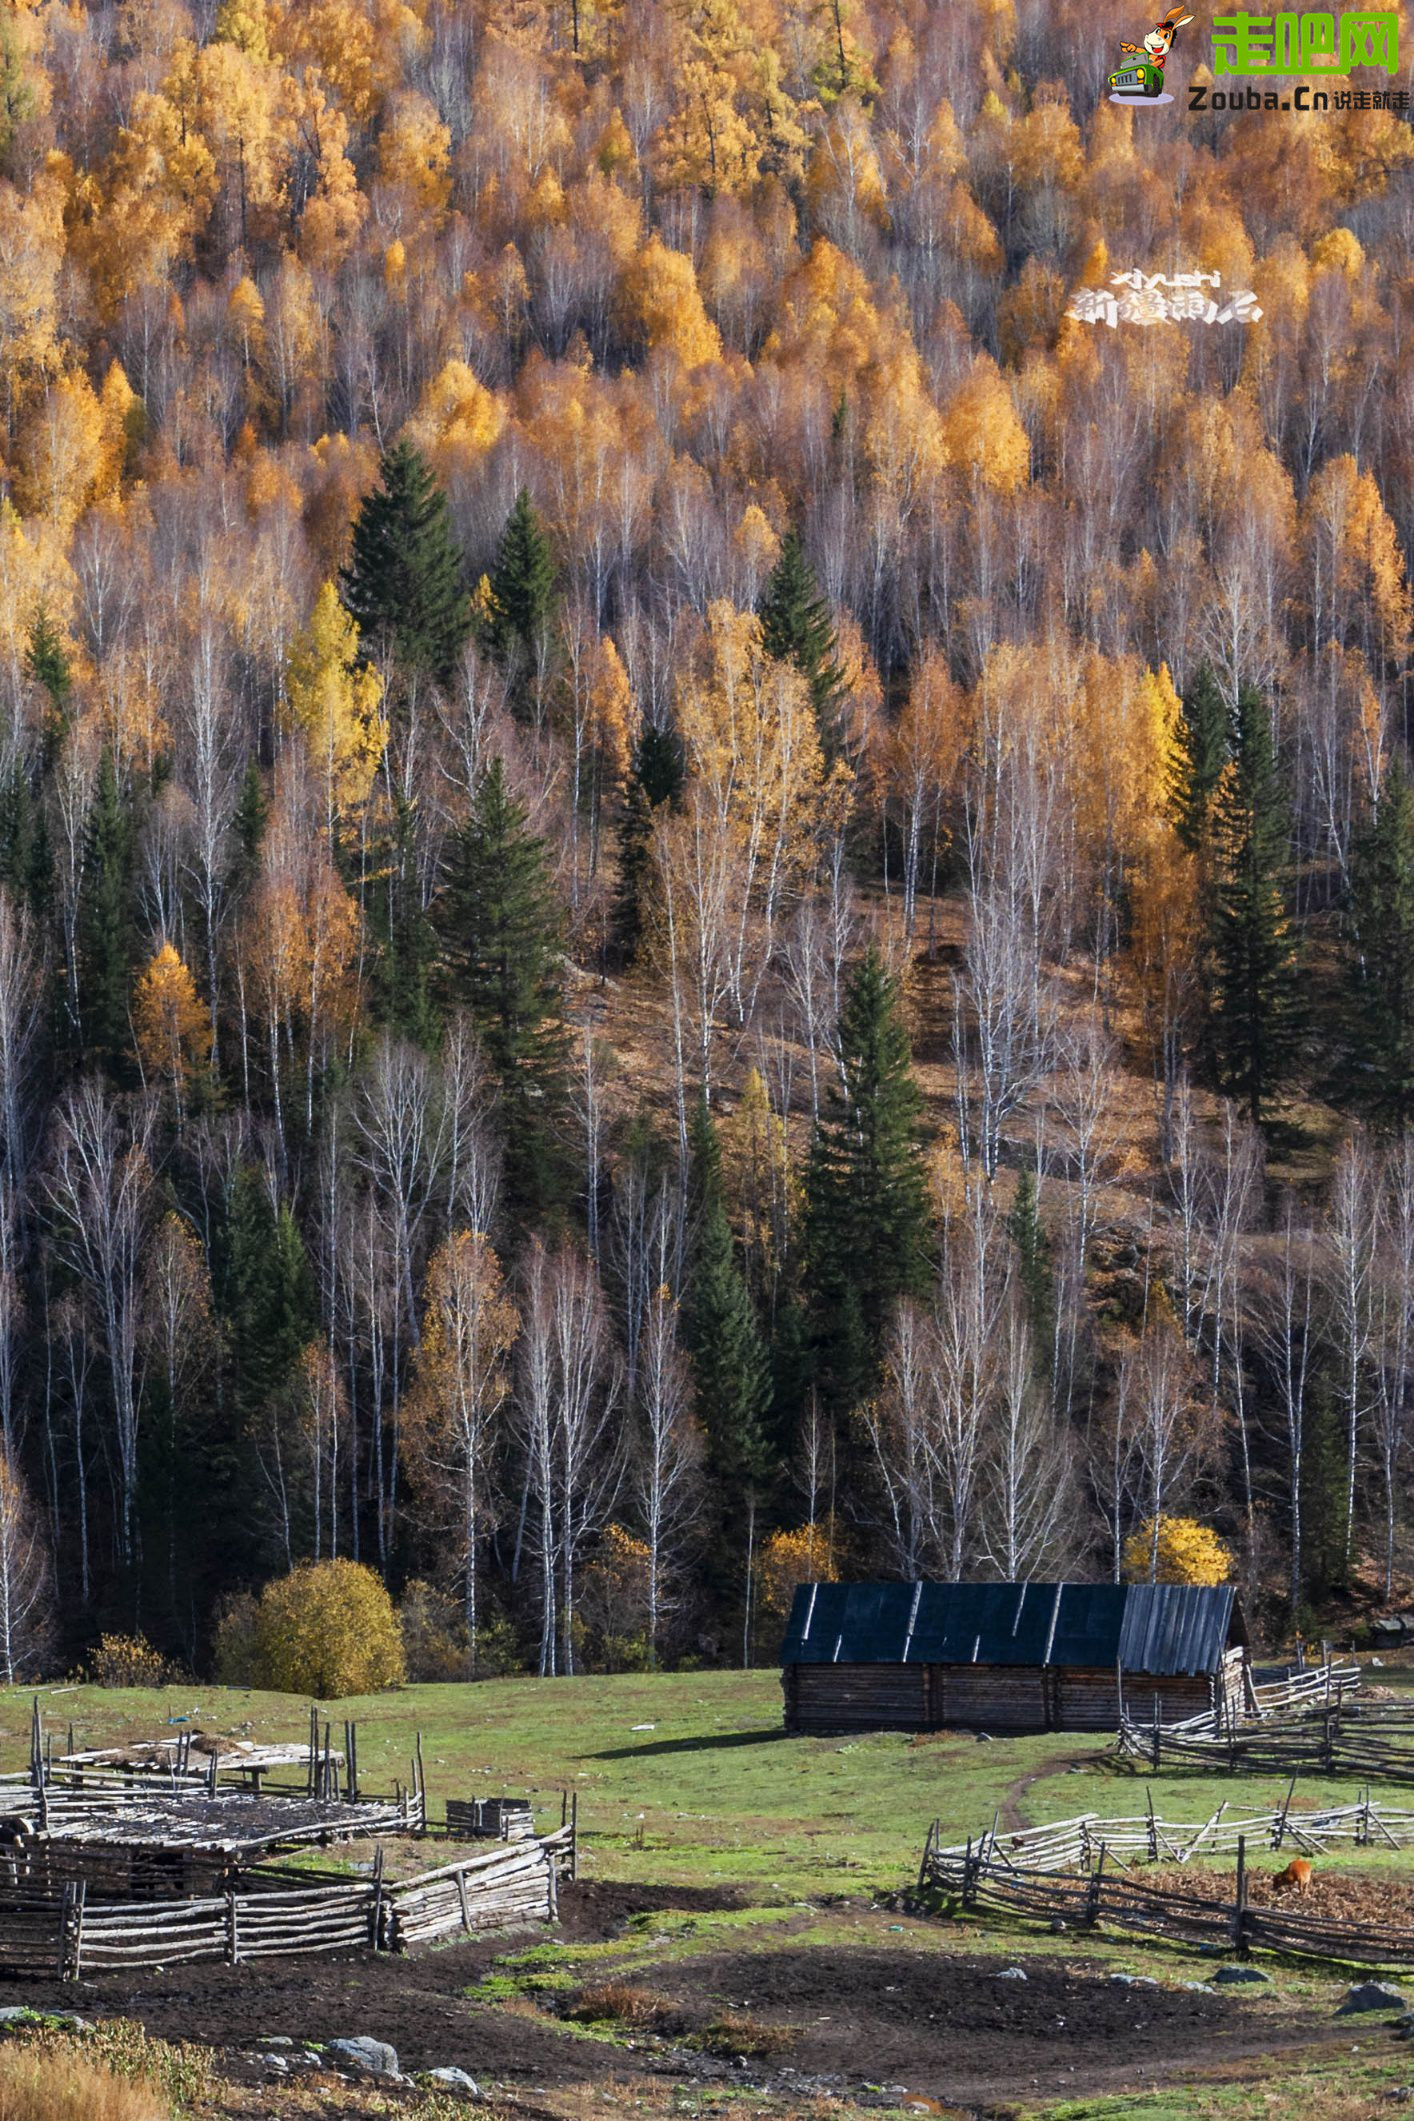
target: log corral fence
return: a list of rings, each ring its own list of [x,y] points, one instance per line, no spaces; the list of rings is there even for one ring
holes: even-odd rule
[[[230,1747],[215,1739],[79,1754],[70,1746],[57,1762],[43,1740],[36,1704],[28,1774],[0,1777],[0,1975],[72,1978],[98,1970],[355,1950],[400,1951],[447,1936],[556,1920],[559,1880],[578,1876],[577,1798],[564,1795],[558,1829],[540,1834],[529,1802],[517,1799],[449,1800],[446,1834],[491,1845],[408,1879],[388,1879],[381,1841],[367,1876],[345,1877],[258,1860],[291,1849],[383,1836],[425,1836],[429,1826],[420,1737],[407,1782],[384,1797],[360,1789],[356,1726],[346,1723],[340,1748],[312,1709],[308,1746]]]
[[[1414,1847],[1414,1811],[1381,1806],[1367,1795],[1357,1805],[1294,1813],[1290,1788],[1284,1806],[1269,1812],[1234,1811],[1223,1805],[1202,1822],[1177,1823],[1157,1818],[1151,1802],[1142,1816],[1109,1818],[1091,1814],[1016,1833],[1000,1833],[996,1824],[965,1844],[943,1845],[937,1821],[927,1837],[917,1879],[917,1901],[927,1912],[967,1916],[989,1912],[1086,1931],[1098,1926],[1161,1937],[1243,1957],[1255,1946],[1285,1955],[1388,1969],[1414,1966],[1414,1930],[1332,1921],[1300,1911],[1293,1905],[1253,1907],[1248,1898],[1248,1858],[1258,1850],[1320,1855],[1344,1845],[1395,1850]],[[1197,1870],[1193,1894],[1143,1882],[1143,1865],[1183,1865],[1196,1855],[1236,1857],[1236,1877],[1231,1898],[1202,1890]]]
[[[11,1977],[73,1978],[106,1969],[163,1967],[183,1961],[222,1960],[234,1964],[257,1957],[331,1953],[359,1949],[398,1952],[450,1936],[555,1921],[558,1910],[558,1882],[576,1869],[575,1826],[570,1823],[548,1835],[506,1843],[397,1883],[385,1880],[381,1849],[370,1877],[351,1881],[313,1872],[254,1868],[237,1874],[237,1882],[222,1893],[164,1901],[91,1898],[84,1877],[70,1878],[49,1891],[0,1882],[0,1972]]]
[[[1237,1723],[1206,1715],[1175,1722],[1122,1720],[1117,1741],[1118,1753],[1154,1773],[1184,1771],[1342,1776],[1365,1782],[1414,1782],[1414,1701],[1371,1700],[1349,1693],[1310,1697],[1290,1708]]]

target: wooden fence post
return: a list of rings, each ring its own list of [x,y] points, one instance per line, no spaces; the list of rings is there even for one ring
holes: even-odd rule
[[[1248,1956],[1247,1930],[1248,1886],[1246,1867],[1245,1835],[1239,1835],[1237,1843],[1237,1865],[1232,1932],[1234,1948],[1239,1959]]]
[[[578,1881],[578,1845],[577,1822],[578,1796],[577,1790],[571,1793],[571,1829],[570,1876],[572,1881]]]
[[[381,1842],[376,1849],[373,1870],[370,1922],[370,1947],[376,1951],[382,1949],[384,1852]]]
[[[225,1896],[225,1956],[227,1964],[236,1965],[239,1961],[239,1949],[237,1899],[234,1890],[228,1890]]]
[[[1103,1841],[1099,1845],[1098,1860],[1089,1885],[1083,1922],[1086,1929],[1093,1929],[1099,1920],[1103,1876],[1106,1854],[1106,1847]]]
[[[1160,1711],[1159,1698],[1156,1694],[1153,1698],[1152,1745],[1152,1771],[1157,1774],[1160,1768]]]
[[[965,1913],[972,1910],[974,1904],[973,1887],[973,1843],[969,1836],[964,1860],[962,1898],[962,1906]]]
[[[66,1881],[62,1890],[57,1948],[57,1976],[60,1982],[69,1980],[71,1972],[71,1943],[74,1904],[77,1888],[73,1881]]]
[[[1158,1853],[1157,1830],[1151,1785],[1146,1785],[1146,1791],[1148,1826],[1148,1856],[1151,1863],[1157,1862]]]

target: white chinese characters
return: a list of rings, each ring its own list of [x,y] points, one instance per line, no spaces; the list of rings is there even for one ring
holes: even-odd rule
[[[1218,273],[1146,274],[1133,269],[1112,274],[1109,288],[1083,288],[1076,291],[1066,316],[1085,324],[1103,323],[1114,329],[1121,322],[1148,326],[1166,321],[1214,323],[1255,323],[1263,313],[1252,290],[1237,290],[1220,305],[1214,293],[1222,284]]]

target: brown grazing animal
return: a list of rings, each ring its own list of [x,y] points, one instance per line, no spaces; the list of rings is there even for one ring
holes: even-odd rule
[[[1292,1860],[1283,1872],[1276,1875],[1273,1882],[1273,1891],[1280,1892],[1289,1888],[1301,1893],[1309,1892],[1313,1873],[1311,1861],[1299,1857]]]

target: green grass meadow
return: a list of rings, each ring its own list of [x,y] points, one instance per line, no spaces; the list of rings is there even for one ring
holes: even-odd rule
[[[936,1817],[950,1842],[982,1831],[1009,1801],[1018,1820],[1034,1824],[1087,1811],[1105,1814],[1141,1813],[1149,1786],[1161,1817],[1204,1818],[1224,1797],[1232,1807],[1276,1805],[1286,1793],[1280,1778],[1190,1775],[1147,1779],[1115,1763],[1111,1738],[1062,1733],[984,1743],[965,1733],[804,1738],[784,1734],[776,1671],[501,1679],[470,1685],[425,1685],[321,1706],[339,1744],[343,1717],[358,1719],[361,1778],[370,1790],[406,1780],[420,1731],[432,1819],[451,1796],[528,1795],[557,1822],[562,1791],[576,1791],[588,1874],[665,1885],[738,1885],[763,1901],[831,1893],[866,1896],[897,1890],[914,1877],[928,1825]],[[301,1698],[196,1685],[153,1690],[41,1689],[41,1710],[56,1747],[94,1745],[165,1730],[198,1727],[268,1739],[301,1739],[308,1729],[308,1703]],[[31,1692],[0,1692],[0,1762],[17,1769],[28,1759]],[[1298,1805],[1356,1800],[1354,1784],[1317,1778],[1298,1786]]]

